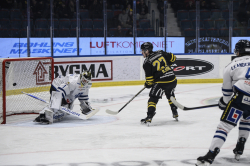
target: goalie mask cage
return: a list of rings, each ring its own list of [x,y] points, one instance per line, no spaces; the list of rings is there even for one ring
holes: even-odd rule
[[[0,124],[6,124],[6,116],[24,114],[31,114],[38,113],[44,108],[46,104],[40,101],[30,97],[24,94],[23,92],[31,94],[40,98],[44,100],[49,101],[50,97],[49,91],[54,75],[54,62],[52,57],[43,57],[39,58],[33,58],[1,59],[0,62],[0,68],[1,78],[0,82],[1,92],[0,116]]]

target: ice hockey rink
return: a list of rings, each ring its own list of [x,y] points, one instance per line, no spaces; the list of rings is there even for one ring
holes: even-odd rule
[[[150,90],[146,89],[120,112],[114,116],[106,113],[106,108],[116,112],[121,108],[138,92],[144,87],[143,86],[123,86],[91,88],[89,96],[92,107],[100,107],[100,111],[94,116],[87,120],[82,120],[75,117],[68,116],[63,121],[49,125],[42,125],[31,122],[38,115],[14,116],[8,117],[6,125],[0,125],[0,165],[3,166],[184,166],[195,165],[196,158],[206,154],[220,119],[222,111],[217,107],[202,109],[185,111],[178,109],[179,115],[179,121],[175,121],[172,117],[171,111],[165,96],[157,103],[157,110],[152,122],[149,127],[140,124],[140,120],[146,117],[148,94]],[[222,96],[221,89],[221,83],[214,84],[178,84],[175,92],[177,101],[187,107],[194,107],[218,103],[218,99]],[[227,140],[213,164],[215,166],[250,166],[250,140],[246,144],[244,153],[239,161],[234,160],[234,155],[232,151],[235,147],[238,135],[238,127],[235,127],[228,135]],[[74,111],[80,112],[79,102],[75,103]]]

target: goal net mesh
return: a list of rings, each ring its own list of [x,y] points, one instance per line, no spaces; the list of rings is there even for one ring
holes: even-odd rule
[[[51,83],[53,79],[53,58],[19,58],[17,59],[1,59],[0,64],[1,81],[0,82],[1,93],[0,116],[0,123],[6,123],[6,116],[21,114],[39,113],[47,104],[35,98],[38,98],[47,101],[49,101],[50,96],[49,91]]]

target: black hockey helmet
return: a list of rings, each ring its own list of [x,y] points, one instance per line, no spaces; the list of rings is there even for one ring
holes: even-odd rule
[[[247,55],[250,55],[250,41],[248,40],[239,40],[235,45],[234,53],[237,54],[237,53],[241,54],[239,56],[245,55],[249,54]]]
[[[80,75],[80,80],[82,87],[86,85],[86,83],[87,85],[90,80],[91,82],[91,72],[87,70],[83,71]]]
[[[141,47],[141,52],[143,50],[144,51],[149,50],[147,51],[152,52],[153,48],[153,47],[152,43],[148,42],[146,42],[142,44]]]

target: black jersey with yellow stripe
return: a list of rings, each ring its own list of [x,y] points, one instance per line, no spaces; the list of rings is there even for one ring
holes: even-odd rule
[[[176,58],[176,56],[172,53],[162,51],[164,50],[161,50],[153,52],[144,60],[143,68],[145,72],[146,82],[146,84],[151,85],[155,83],[168,83],[172,82],[176,80],[176,77],[172,69],[171,70],[171,65],[175,62]]]

